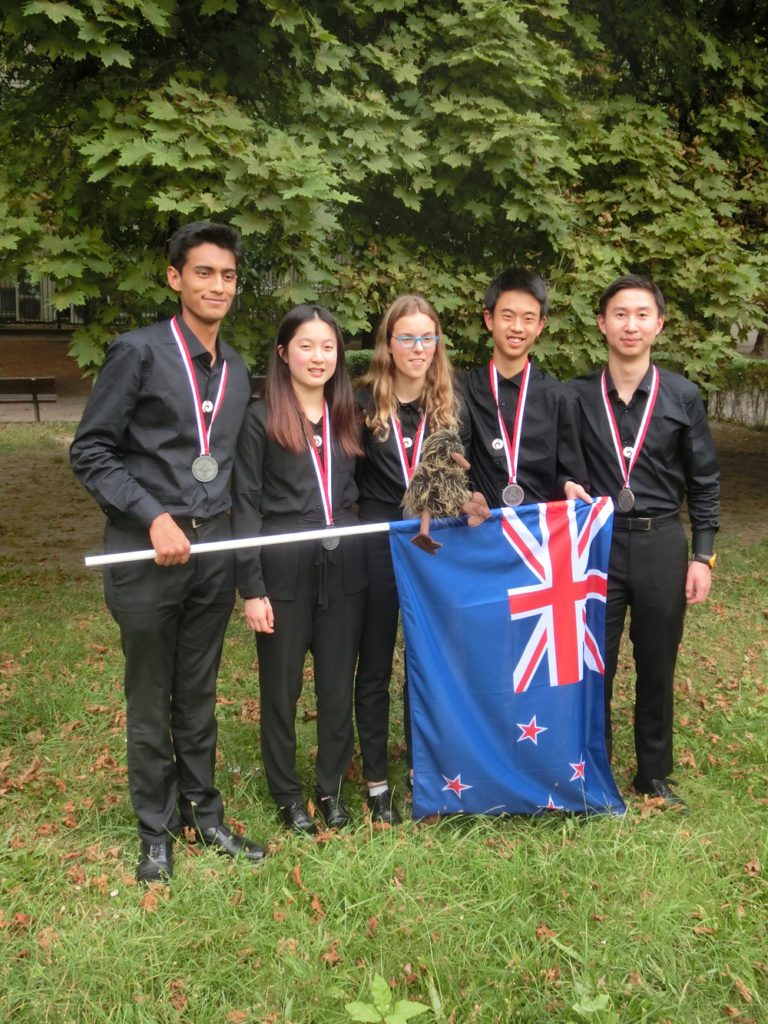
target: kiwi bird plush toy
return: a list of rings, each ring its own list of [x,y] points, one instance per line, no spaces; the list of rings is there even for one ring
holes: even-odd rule
[[[420,531],[410,542],[433,555],[442,545],[429,535],[429,526],[432,518],[454,517],[463,514],[468,515],[469,526],[476,526],[490,517],[490,511],[483,495],[469,490],[467,472],[470,466],[463,454],[463,446],[457,431],[442,429],[432,434],[424,441],[420,460],[403,498],[402,505],[408,518],[420,517]]]

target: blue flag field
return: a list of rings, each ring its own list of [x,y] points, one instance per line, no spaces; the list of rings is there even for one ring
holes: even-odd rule
[[[605,496],[590,504],[568,501],[493,510],[490,520],[473,529],[458,518],[434,521],[429,532],[443,545],[433,557],[410,543],[419,526],[415,519],[391,524],[390,542],[401,606],[409,678],[414,762],[413,814],[417,818],[440,814],[537,814],[549,810],[589,813],[621,813],[625,810],[607,761],[604,739],[603,672],[606,580],[614,504]]]

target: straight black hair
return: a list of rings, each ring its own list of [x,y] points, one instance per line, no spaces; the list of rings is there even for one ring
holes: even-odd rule
[[[359,429],[356,422],[353,392],[345,361],[342,333],[334,316],[325,308],[315,304],[301,304],[289,311],[280,322],[267,373],[264,392],[267,405],[267,429],[269,436],[288,451],[297,454],[307,449],[308,423],[292,388],[290,370],[279,350],[286,352],[291,341],[304,323],[317,319],[328,325],[336,336],[337,359],[334,374],[325,384],[324,395],[328,404],[333,434],[347,455],[362,455],[359,439]]]
[[[242,257],[242,243],[239,231],[230,225],[204,221],[199,221],[186,224],[176,230],[169,241],[169,264],[181,272],[186,261],[189,250],[204,243],[210,243],[232,252],[237,267]]]
[[[628,274],[616,279],[605,289],[600,298],[599,307],[599,314],[604,316],[609,302],[618,292],[628,289],[640,289],[649,292],[654,298],[660,317],[665,313],[665,302],[662,292],[654,282],[646,276],[634,274]]]
[[[546,317],[548,310],[548,298],[546,285],[541,277],[523,268],[508,268],[497,275],[487,289],[484,301],[484,308],[492,313],[501,294],[508,291],[522,291],[528,293],[540,303],[540,318]]]

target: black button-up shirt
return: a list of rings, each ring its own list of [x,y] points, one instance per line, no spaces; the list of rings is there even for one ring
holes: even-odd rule
[[[686,498],[693,532],[693,548],[696,553],[711,554],[719,521],[719,472],[716,452],[699,389],[694,383],[679,375],[659,368],[659,390],[641,450],[630,475],[630,486],[635,498],[632,516],[652,516],[678,510]],[[582,414],[582,441],[593,494],[608,495],[615,500],[624,483],[602,397],[601,370],[572,380],[569,385],[579,396]],[[623,448],[634,444],[651,391],[652,371],[651,366],[628,404],[621,400],[606,368],[606,387]]]
[[[579,441],[579,420],[577,403],[568,388],[536,366],[532,361],[521,435],[516,480],[523,487],[525,503],[544,502],[564,499],[564,485],[569,479],[587,487],[587,473]],[[491,508],[503,506],[502,491],[509,481],[508,465],[501,441],[496,403],[491,389],[489,368],[487,364],[461,373],[459,379],[466,403],[471,425],[471,441],[468,456],[471,466],[470,475],[474,488],[482,492]],[[523,375],[522,371],[510,379],[498,375],[499,405],[511,444]]]
[[[399,453],[396,434],[392,428],[385,440],[378,439],[368,427],[363,424],[363,437],[364,457],[359,461],[357,475],[360,494],[359,503],[359,517],[364,522],[392,521],[402,518],[401,503],[407,486]],[[409,461],[413,460],[417,435],[422,415],[418,400],[406,403],[397,403],[397,414],[403,439],[412,443],[405,449]],[[460,438],[466,449],[469,439],[468,421],[463,401],[459,401],[458,413]],[[360,389],[354,393],[356,402],[363,415],[370,410],[372,399],[370,389]]]
[[[190,469],[200,450],[194,400],[182,358],[167,320],[120,336],[112,342],[77,429],[70,453],[74,473],[113,521],[147,528],[160,513],[206,519],[230,508],[228,483],[233,463],[236,441],[250,396],[250,378],[241,357],[218,338],[217,357],[212,367],[210,354],[178,315],[177,320],[191,357],[201,402],[215,402],[221,379],[223,359],[227,364],[226,390],[211,431],[210,450],[220,470],[210,483],[200,483]],[[204,415],[206,427],[210,424],[211,412]]]
[[[233,504],[233,536],[243,538],[323,528],[326,523],[319,484],[309,448],[298,454],[290,453],[267,435],[267,402],[259,398],[249,405],[238,442],[232,488]],[[268,593],[271,598],[290,599],[296,594],[295,564],[291,560],[291,545],[287,545],[280,564],[285,566],[284,579],[271,579],[266,586],[262,570],[262,553],[258,547],[237,550],[235,559],[238,590],[244,598],[263,596]],[[357,520],[355,508],[358,492],[355,480],[355,458],[345,454],[339,444],[332,439],[332,513],[335,526],[353,525]],[[352,556],[358,557],[359,543],[344,537],[336,556],[342,560],[345,572],[361,574]],[[316,436],[322,437],[322,423],[312,424]],[[277,548],[266,548],[264,556],[273,559]],[[321,446],[317,453],[324,459]]]

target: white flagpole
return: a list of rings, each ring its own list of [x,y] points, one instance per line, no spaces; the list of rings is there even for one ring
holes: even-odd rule
[[[390,531],[389,522],[378,523],[326,528],[304,531],[239,539],[192,544],[190,550],[191,555],[204,553],[273,545],[301,541],[305,541]],[[135,551],[100,555],[86,556],[84,562],[86,567],[101,566],[129,562],[154,559],[156,554],[154,548]]]

